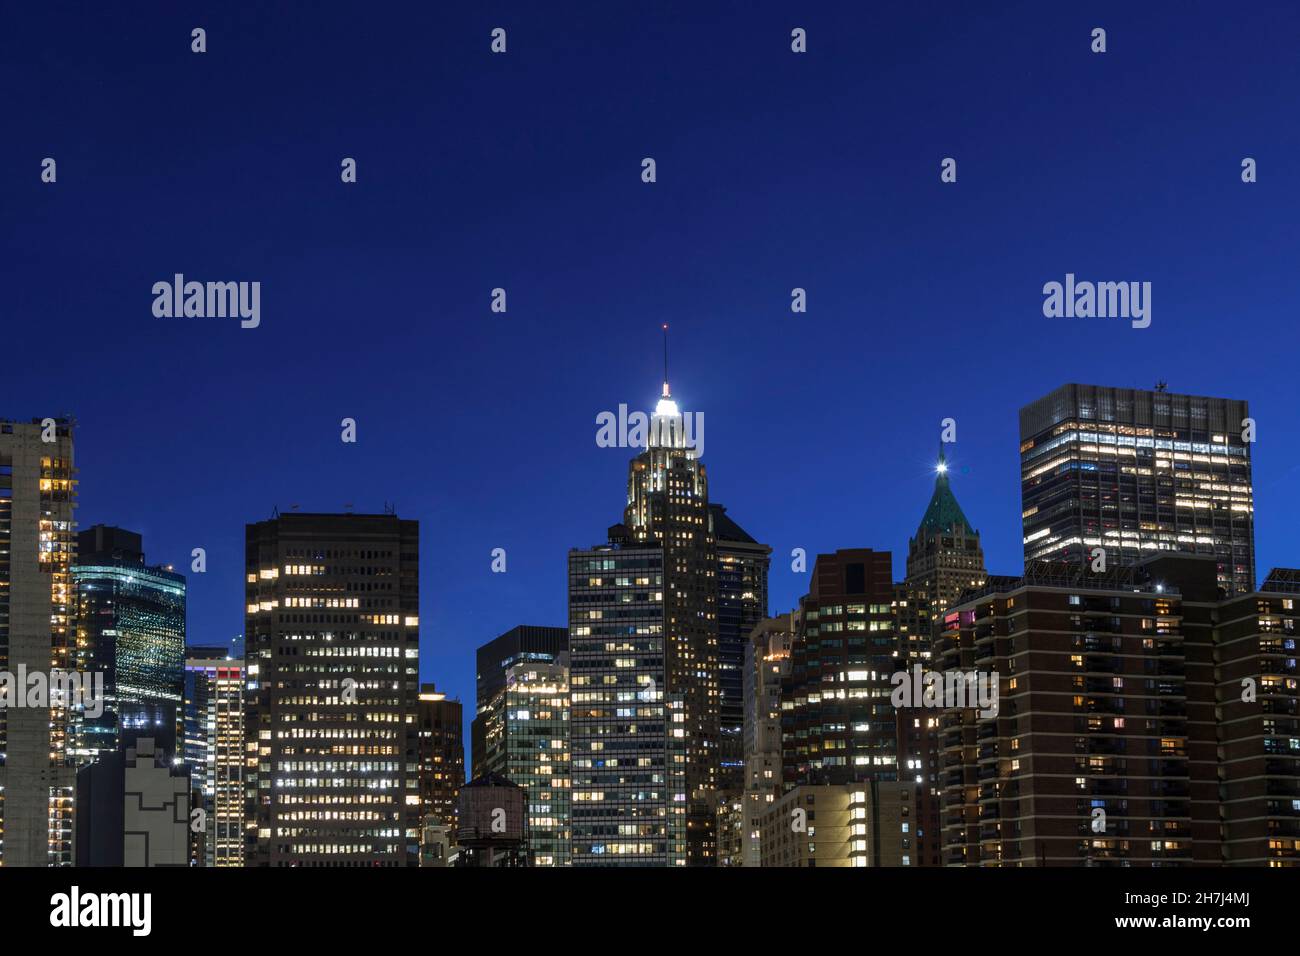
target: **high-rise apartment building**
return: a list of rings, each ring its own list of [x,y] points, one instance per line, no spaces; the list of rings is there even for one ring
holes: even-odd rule
[[[186,578],[167,566],[147,566],[140,535],[120,528],[96,525],[78,534],[78,556],[71,572],[77,603],[76,627],[78,667],[84,672],[102,676],[105,695],[101,714],[79,714],[75,746],[79,760],[94,761],[100,754],[117,752],[121,729],[156,728],[161,720],[176,720],[181,711],[185,680]]]
[[[947,614],[938,657],[945,676],[956,671],[994,674],[1001,689],[997,714],[983,714],[970,707],[948,707],[940,713],[944,760],[944,862],[951,865],[1061,866],[1296,865],[1300,862],[1300,754],[1295,642],[1298,572],[1276,568],[1259,591],[1224,598],[1215,557],[1159,553],[1135,566],[1112,568],[1104,575],[1070,563],[1031,563],[1023,578],[998,578]]]
[[[473,776],[477,777],[489,771],[484,759],[487,752],[487,725],[492,716],[488,712],[489,703],[496,699],[505,686],[505,674],[510,667],[519,663],[553,663],[568,650],[569,633],[567,628],[530,625],[519,625],[478,648],[476,654],[476,703],[475,718],[471,725],[471,753]]]
[[[1255,589],[1253,492],[1250,447],[1255,434],[1246,401],[1070,383],[1020,410],[1020,447],[1025,564],[1035,560],[1067,561],[1091,568],[1103,551],[1106,565],[1132,565],[1158,551],[1172,551],[1214,556],[1220,584],[1228,593],[1247,593]]]
[[[384,515],[290,513],[246,527],[246,589],[246,866],[415,866],[419,834],[419,810],[417,737],[419,602],[418,522]]]
[[[728,516],[723,505],[710,504],[710,512],[718,559],[717,582],[717,602],[720,714],[718,792],[723,803],[732,804],[739,800],[744,787],[744,761],[743,728],[745,703],[743,692],[745,654],[750,632],[768,616],[768,576],[772,548],[758,542]]]
[[[710,517],[707,473],[671,393],[665,376],[662,395],[649,422],[647,448],[630,462],[624,524],[635,543],[660,546],[663,557],[663,638],[665,645],[665,693],[681,698],[684,740],[686,744],[687,828],[687,864],[713,866],[716,859],[716,807],[719,764],[720,707],[718,625],[718,555]]]
[[[48,418],[27,424],[0,420],[0,669],[12,675],[74,671],[77,665],[74,628],[75,599],[70,570],[77,550],[74,526],[75,486],[72,423]],[[0,833],[0,863],[7,867],[73,864],[75,767],[71,747],[76,702],[54,693],[47,707],[16,706],[16,699],[0,710]]]
[[[612,527],[609,544],[569,553],[571,813],[571,861],[574,866],[673,866],[686,864],[687,739],[684,696],[671,690],[666,629],[664,550],[658,545],[632,542],[625,527]]]
[[[203,809],[201,849],[203,858],[193,860],[196,865],[224,867],[244,866],[244,770],[245,748],[243,697],[245,686],[243,657],[233,657],[224,647],[189,647],[186,656],[182,753],[191,773],[192,807]]]
[[[485,711],[486,743],[485,772],[501,775],[526,790],[527,849],[532,866],[568,866],[570,861],[570,698],[568,654],[562,652],[553,663],[532,661],[513,664],[506,669],[504,685],[489,703]]]

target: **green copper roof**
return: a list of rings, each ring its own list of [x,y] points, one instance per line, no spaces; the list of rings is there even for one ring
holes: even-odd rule
[[[967,520],[950,487],[945,456],[941,447],[934,492],[918,529],[918,537],[922,537],[929,533],[943,532],[955,527],[964,528],[966,534],[973,535],[977,533]]]

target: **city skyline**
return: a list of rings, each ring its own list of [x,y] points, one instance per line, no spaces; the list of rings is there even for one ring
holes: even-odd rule
[[[925,8],[670,0],[645,11],[597,3],[287,8],[146,0],[132,11],[31,4],[4,17],[0,74],[11,149],[0,154],[0,256],[7,278],[0,398],[0,867],[328,868],[1143,867],[1300,866],[1300,494],[1300,427],[1289,350],[1300,292],[1292,249],[1300,189],[1300,132],[1292,123],[1300,7],[1269,0],[1241,12],[1216,0],[1140,4],[936,3]],[[249,923],[282,910],[267,896]]]
[[[926,515],[924,488],[934,489],[937,482],[947,488],[956,478],[960,502],[967,502],[970,496],[963,488],[962,478],[974,474],[969,466],[964,465],[959,442],[947,443],[940,441],[938,454],[932,456],[929,469],[916,475],[916,500],[891,502],[886,509],[863,509],[863,518],[877,519],[887,513],[892,522],[911,529],[904,534],[903,540],[874,540],[864,533],[830,538],[825,547],[808,547],[802,544],[793,544],[783,550],[779,544],[773,545],[771,579],[782,587],[769,586],[769,614],[780,614],[798,606],[799,600],[807,591],[813,560],[818,554],[831,553],[845,547],[868,547],[889,552],[892,559],[894,580],[902,581],[906,575],[907,542],[915,532],[916,522]],[[567,611],[564,606],[566,587],[562,579],[554,589],[558,595],[552,595],[534,579],[526,582],[524,586],[542,591],[542,604],[559,602],[559,612],[541,620],[534,620],[515,612],[512,604],[495,605],[490,609],[502,616],[491,619],[503,621],[503,626],[492,633],[473,633],[466,636],[463,656],[469,660],[457,660],[458,651],[439,645],[437,633],[421,640],[421,681],[435,681],[443,692],[470,705],[465,712],[465,737],[468,747],[476,688],[472,659],[477,648],[494,637],[520,625],[564,628],[567,624]],[[1256,537],[1256,583],[1262,583],[1271,567],[1290,567],[1295,561],[1289,560],[1279,541],[1275,544],[1276,556],[1271,559],[1259,544],[1260,537],[1276,541],[1282,535],[1272,528],[1273,522],[1266,516],[1253,527]],[[205,646],[224,643],[235,653],[244,646],[242,629],[237,632],[238,642],[232,637],[223,641],[222,635],[196,630],[192,614],[187,623],[187,646]],[[1006,560],[986,554],[985,562],[990,574],[1017,575],[1024,571],[1023,550],[1018,535],[1013,547],[1021,553]],[[1008,528],[968,515],[968,519],[979,527],[980,542],[1005,540]],[[169,559],[157,563],[173,564],[184,579],[192,596],[195,581],[207,577],[210,571],[198,575],[191,571],[188,555],[177,555],[174,561]],[[355,508],[334,512],[324,509],[301,508],[295,509],[273,509],[284,514],[334,513],[377,514],[381,512]],[[491,571],[493,556],[489,551],[482,560],[485,574],[507,578],[518,573],[509,565],[513,554],[507,549],[507,571],[499,575]],[[792,570],[791,547],[804,547],[808,571],[799,573]],[[76,525],[82,530],[99,524],[129,524],[112,520],[115,512],[96,515],[94,522],[78,520]],[[593,532],[599,537],[600,518],[589,511],[574,515],[574,527],[585,521],[593,526]],[[598,448],[600,454],[625,454],[624,474],[635,449],[623,448],[612,449]],[[76,512],[83,513],[80,500],[85,484],[83,467],[78,463],[78,498]],[[421,523],[421,546],[428,549],[432,543],[427,540],[427,527],[418,514],[411,514],[410,519]],[[1019,484],[1020,458],[1014,451],[1009,456],[1015,477],[1015,485]],[[727,439],[715,426],[710,438],[715,444],[726,445]],[[427,615],[431,598],[426,592],[421,601],[421,615]],[[732,513],[728,515],[749,525],[756,524],[753,518]],[[1255,456],[1258,444],[1251,444],[1251,465],[1260,473]],[[434,591],[432,601],[449,600],[452,596]],[[544,572],[544,577],[554,577],[554,561]],[[75,428],[73,438],[79,448],[81,438],[80,429]],[[442,663],[432,667],[426,658],[430,654]],[[1257,503],[1260,481],[1257,476],[1255,483]],[[239,525],[254,524],[257,520],[249,518]],[[759,540],[769,545],[760,532],[755,532]],[[596,434],[598,424],[593,420],[591,431]],[[1007,497],[1016,498],[1014,485]],[[1013,422],[1016,416],[1013,410],[1009,417]],[[788,600],[782,603],[782,595],[788,595]],[[556,559],[563,568],[562,556]],[[935,432],[942,433],[942,427],[936,427]],[[387,501],[384,507],[396,507]]]
[[[492,58],[487,17],[455,8],[361,38],[349,18],[207,10],[208,53],[189,52],[190,14],[159,6],[124,33],[110,11],[16,10],[0,77],[15,94],[8,116],[16,148],[0,157],[1,251],[14,273],[4,347],[33,358],[10,368],[0,388],[2,413],[20,420],[70,412],[78,416],[79,524],[110,523],[142,532],[155,559],[186,570],[193,547],[207,549],[207,574],[187,574],[191,643],[228,643],[241,629],[242,526],[288,510],[380,512],[387,501],[422,524],[422,679],[471,702],[474,647],[518,624],[563,625],[567,549],[599,541],[621,502],[628,455],[593,442],[600,411],[654,406],[660,374],[659,325],[671,323],[673,378],[683,408],[706,412],[711,493],[753,537],[773,546],[769,609],[790,609],[807,580],[790,572],[789,551],[871,547],[893,552],[895,579],[929,487],[940,421],[957,419],[951,478],[994,574],[1021,569],[1016,409],[1069,381],[1246,399],[1260,426],[1255,451],[1256,577],[1288,564],[1300,436],[1285,346],[1298,296],[1288,242],[1299,190],[1297,130],[1275,119],[1289,110],[1296,9],[1266,3],[1251,17],[1226,17],[1214,6],[1098,10],[1111,45],[1095,56],[1083,14],[1021,2],[980,13],[949,7],[944,30],[903,10],[814,10],[758,2],[738,17],[719,9],[643,11],[637,18],[576,4],[582,18],[512,9],[509,54]],[[1042,286],[1067,276],[1151,281],[1151,324],[1043,316]],[[154,316],[151,286],[178,273],[200,280],[261,281],[261,324]],[[793,25],[808,29],[809,53],[789,52]],[[179,136],[158,116],[202,116]],[[59,159],[58,183],[39,181],[44,156]],[[357,158],[357,183],[339,182],[340,159]],[[509,572],[491,574],[491,549],[506,548]],[[338,441],[342,418],[357,420],[357,444]],[[1258,182],[1241,182],[1242,157],[1259,161]],[[658,182],[640,181],[645,156],[658,160]],[[794,287],[807,290],[807,313],[789,311]],[[940,182],[943,158],[957,159],[957,182]],[[509,292],[507,313],[490,311],[496,287]],[[1205,22],[1214,22],[1215,57],[1205,57]],[[54,51],[82,68],[48,70]]]

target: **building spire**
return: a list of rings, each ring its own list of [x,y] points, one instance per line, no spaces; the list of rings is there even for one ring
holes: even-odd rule
[[[666,398],[670,397],[668,366],[668,324],[664,323],[662,327],[663,331],[664,376],[662,397]]]

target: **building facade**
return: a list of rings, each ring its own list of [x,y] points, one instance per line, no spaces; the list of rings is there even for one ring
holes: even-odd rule
[[[246,818],[249,827],[245,861],[249,866],[416,866],[419,831],[417,731],[419,610],[419,523],[385,515],[292,513],[246,527]]]
[[[569,633],[567,628],[530,625],[519,625],[478,648],[476,654],[476,705],[475,718],[471,726],[471,754],[474,777],[489,771],[484,761],[487,751],[487,724],[491,718],[488,713],[489,705],[505,687],[505,674],[509,667],[524,662],[553,663],[568,650]]]
[[[105,699],[101,714],[79,714],[75,747],[79,760],[92,761],[118,749],[120,730],[155,727],[160,720],[174,720],[182,712],[185,677],[186,579],[167,566],[146,566],[141,535],[118,528],[96,525],[78,535],[78,558],[71,571],[77,602],[76,626],[79,668],[86,673],[102,675]]]
[[[781,708],[782,683],[788,677],[798,611],[763,620],[751,633],[746,647],[743,685],[745,707],[743,723],[743,742],[745,769],[745,784],[742,797],[740,865],[750,867],[761,866],[761,844],[760,821],[783,791]]]
[[[465,784],[465,761],[463,739],[463,718],[461,702],[437,691],[434,684],[423,684],[419,692],[417,720],[422,847],[427,843],[426,834],[430,827],[442,827],[439,839],[445,839],[449,846],[454,846],[457,801],[460,789]]]
[[[74,628],[75,600],[71,572],[76,553],[74,514],[76,488],[72,423],[48,418],[27,424],[0,420],[0,669],[11,675],[75,671],[77,665]],[[5,758],[0,768],[0,824],[4,836],[0,857],[4,866],[73,865],[75,761],[72,751],[77,703],[55,694],[41,707],[7,705],[0,709],[0,749]]]
[[[570,698],[568,653],[561,653],[554,662],[520,662],[507,667],[504,685],[486,709],[486,750],[484,762],[487,772],[504,777],[524,789],[526,797],[527,829],[527,849],[532,866],[567,866],[570,862]]]
[[[1050,560],[1092,566],[1102,550],[1106,564],[1132,565],[1156,552],[1171,551],[1213,556],[1218,564],[1218,581],[1227,593],[1249,593],[1255,589],[1254,525],[1251,453],[1253,426],[1246,401],[1070,383],[1020,409],[1020,453],[1025,561]]]
[[[226,867],[244,866],[244,770],[245,748],[243,694],[245,689],[243,657],[234,657],[221,647],[190,647],[186,655],[183,731],[183,753],[190,772],[192,807],[203,810],[202,839],[195,842],[195,865]]]
[[[683,697],[670,691],[666,628],[664,552],[659,546],[634,543],[623,526],[613,527],[608,545],[569,552],[571,815],[571,861],[573,866],[674,866],[686,864],[686,788],[687,752]]]

